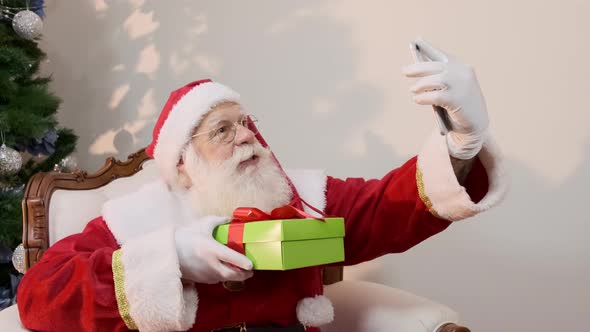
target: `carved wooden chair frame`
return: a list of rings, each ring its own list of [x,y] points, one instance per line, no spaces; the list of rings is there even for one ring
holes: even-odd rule
[[[49,172],[39,173],[31,177],[26,187],[22,203],[23,215],[23,239],[25,269],[27,270],[40,260],[49,245],[49,207],[53,193],[58,189],[71,190],[90,190],[104,186],[116,179],[133,175],[141,170],[144,162],[151,158],[145,153],[145,148],[129,155],[127,161],[120,161],[112,157],[107,158],[103,167],[93,174],[89,174],[81,169],[70,173]],[[328,285],[343,280],[343,267],[327,267],[324,271],[324,284]],[[453,324],[446,324],[436,332],[469,332],[469,329]]]

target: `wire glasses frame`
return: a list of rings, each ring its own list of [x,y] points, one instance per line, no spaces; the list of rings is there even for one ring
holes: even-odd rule
[[[253,130],[248,127],[248,118],[254,123],[258,123],[258,119],[252,115],[244,115],[240,120],[235,122],[225,121],[221,121],[221,124],[216,128],[204,132],[192,134],[191,139],[198,137],[205,136],[207,140],[215,143],[227,144],[233,142],[235,138],[238,126],[241,126],[247,129],[252,131],[255,135],[258,133],[257,129]]]

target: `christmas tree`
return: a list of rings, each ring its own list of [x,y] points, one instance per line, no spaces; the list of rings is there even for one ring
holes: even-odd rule
[[[40,63],[45,59],[45,53],[39,48],[37,43],[42,23],[40,19],[43,15],[43,1],[16,1],[2,0],[0,4],[0,164],[0,310],[8,305],[6,297],[10,296],[9,302],[14,302],[14,279],[17,274],[10,261],[12,250],[21,243],[22,231],[22,218],[21,203],[25,185],[33,174],[52,170],[74,151],[77,138],[71,130],[58,127],[56,115],[61,100],[50,91],[49,86],[51,79],[39,74]]]

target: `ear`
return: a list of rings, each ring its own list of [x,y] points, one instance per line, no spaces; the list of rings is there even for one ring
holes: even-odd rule
[[[192,182],[188,174],[187,174],[185,165],[182,155],[176,166],[178,173],[178,183],[183,187],[188,188],[192,186]]]
[[[183,156],[181,156],[176,166],[178,171],[181,173],[184,173],[185,171],[185,165],[184,163]]]

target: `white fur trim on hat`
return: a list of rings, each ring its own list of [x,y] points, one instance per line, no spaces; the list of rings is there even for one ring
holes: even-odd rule
[[[497,145],[488,133],[478,157],[486,171],[488,179],[488,193],[478,203],[474,203],[464,187],[459,184],[451,164],[445,136],[441,136],[438,132],[434,132],[424,145],[418,156],[417,167],[417,172],[421,172],[424,194],[431,204],[432,212],[445,219],[455,221],[470,217],[486,210],[499,203],[508,190],[509,181],[504,164],[503,158]]]
[[[174,227],[170,226],[129,240],[121,247],[124,276],[124,285],[125,295],[129,304],[129,312],[131,317],[140,331],[183,331],[189,329],[195,323],[198,301],[197,292],[194,285],[182,285],[181,276],[174,238]]]
[[[319,296],[303,298],[298,302],[296,310],[297,317],[300,323],[306,326],[318,327],[332,322],[334,318],[334,309],[330,300],[326,297],[322,295],[317,295]]]
[[[228,87],[216,82],[208,82],[197,85],[184,95],[172,108],[159,133],[154,150],[154,158],[162,176],[168,184],[175,184],[178,176],[176,167],[181,156],[182,150],[189,141],[192,131],[200,122],[203,116],[215,106],[222,102],[230,101],[235,102],[239,102],[240,96]]]

